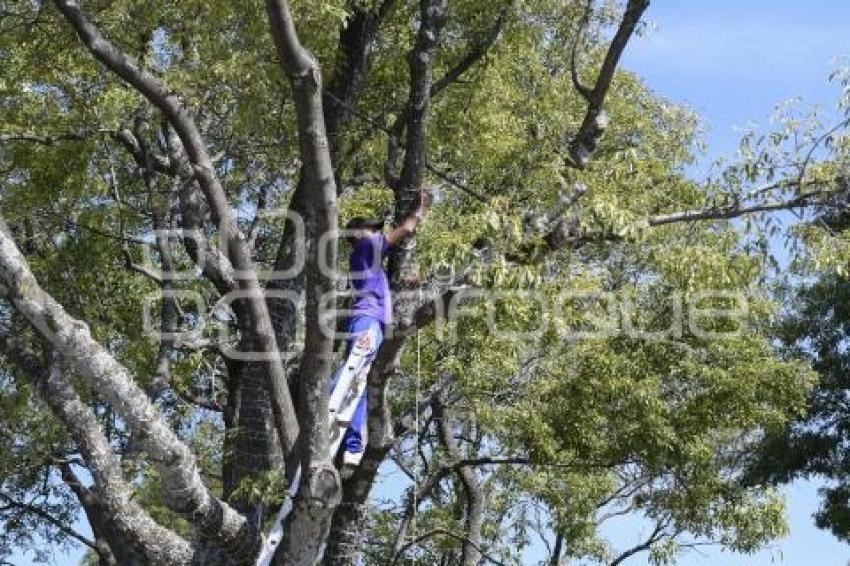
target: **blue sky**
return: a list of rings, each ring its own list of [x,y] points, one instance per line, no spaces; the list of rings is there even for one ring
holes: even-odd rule
[[[747,126],[752,121],[764,125],[775,104],[799,96],[806,103],[831,110],[841,90],[827,81],[828,75],[836,66],[836,59],[850,56],[849,3],[839,0],[818,0],[807,2],[788,0],[720,0],[708,1],[652,0],[646,18],[656,26],[643,37],[636,38],[628,47],[622,61],[623,66],[640,74],[655,91],[674,101],[687,104],[703,117],[711,128],[707,137],[711,155],[731,155],[735,150],[739,136],[734,128]]]
[[[834,108],[840,90],[827,82],[828,75],[836,66],[836,58],[850,56],[850,2],[838,0],[818,0],[806,2],[795,0],[717,0],[711,1],[653,0],[646,16],[657,25],[643,37],[635,39],[626,50],[622,65],[642,76],[653,90],[673,101],[688,105],[703,117],[710,128],[707,133],[708,153],[694,171],[698,176],[714,157],[734,155],[740,130],[752,122],[765,125],[775,104],[800,95],[808,105],[820,104],[826,111]],[[792,534],[756,556],[742,556],[705,549],[682,556],[678,563],[687,566],[764,566],[774,564],[798,566],[847,566],[850,547],[814,527],[811,515],[817,508],[817,482],[800,482],[787,488]],[[640,536],[640,523],[620,524],[609,534],[624,546]],[[82,551],[57,556],[57,564],[64,566],[77,563]],[[21,566],[29,563],[27,557],[18,555],[11,562]],[[626,562],[635,566],[645,564],[645,557],[640,556]]]

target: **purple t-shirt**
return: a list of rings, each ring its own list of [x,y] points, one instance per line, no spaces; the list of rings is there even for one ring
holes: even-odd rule
[[[350,276],[355,295],[351,317],[365,316],[378,321],[385,325],[390,325],[392,318],[392,306],[388,278],[383,266],[383,259],[390,246],[384,234],[379,234],[357,240],[350,255]]]

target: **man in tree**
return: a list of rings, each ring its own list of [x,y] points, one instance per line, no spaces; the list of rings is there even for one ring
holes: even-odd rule
[[[789,130],[724,171],[723,182],[695,183],[684,174],[694,157],[697,118],[649,91],[639,78],[616,68],[648,2],[534,2],[363,2],[301,3],[293,15],[286,0],[257,3],[140,3],[13,2],[2,18],[0,82],[11,94],[0,101],[0,215],[11,229],[0,233],[0,539],[0,558],[28,543],[81,541],[107,563],[254,565],[264,543],[259,526],[279,495],[274,472],[298,463],[303,473],[282,526],[275,562],[295,565],[405,562],[446,563],[521,562],[530,527],[553,539],[551,560],[615,563],[644,550],[663,560],[694,539],[750,551],[785,532],[774,491],[737,485],[745,439],[784,422],[802,406],[809,378],[796,363],[776,358],[759,319],[737,338],[707,341],[688,335],[669,342],[623,339],[567,341],[563,335],[603,308],[563,305],[564,293],[621,292],[637,299],[636,326],[654,328],[670,318],[669,291],[696,292],[761,288],[763,257],[744,248],[728,219],[774,210],[833,205],[834,195],[846,190],[817,150],[810,161]],[[317,307],[336,290],[333,276],[320,265],[319,243],[338,228],[337,194],[347,208],[388,196],[363,186],[363,178],[390,185],[399,221],[416,207],[416,190],[429,177],[456,187],[415,254],[396,246],[390,280],[427,295],[393,310],[404,322],[374,358],[371,443],[360,465],[342,483],[328,458],[328,382],[333,374],[332,341]],[[425,342],[425,403],[416,403],[397,378],[411,372],[404,354],[415,331],[489,290],[504,291],[492,315],[523,333],[551,327],[536,344],[491,332],[490,312],[475,305],[458,322],[458,339]],[[240,332],[233,359],[215,341],[174,339],[175,331],[216,330],[179,315],[184,289],[210,302],[229,297]],[[429,474],[389,508],[368,501],[389,454],[404,468],[424,458]],[[657,521],[654,530],[633,548],[608,550],[601,521],[633,512]],[[243,211],[289,201],[289,212],[310,219],[299,236],[297,224],[246,218]],[[163,297],[158,335],[148,336],[138,308],[150,297]],[[525,293],[529,286],[568,319],[544,320]],[[264,283],[261,273],[288,271],[305,250],[303,274]],[[412,260],[434,275],[427,285],[411,286]],[[161,275],[192,267],[203,280],[182,282]],[[285,365],[278,352],[295,351],[300,330],[305,338],[297,363]],[[436,271],[445,264],[466,275],[444,286]],[[428,418],[414,431],[405,415],[421,407]],[[91,525],[91,537],[72,530],[82,512]],[[388,233],[372,247],[381,257],[396,238]],[[809,165],[769,168],[761,157]],[[153,254],[139,253],[152,233],[160,234]],[[329,265],[337,265],[336,240],[325,249]],[[380,224],[358,228],[361,236],[379,236]],[[363,390],[337,406],[355,410]],[[273,38],[281,73],[269,66]],[[387,291],[372,304],[390,311]],[[473,243],[487,240],[488,254],[476,254]],[[573,183],[587,185],[587,194],[566,190]],[[298,28],[308,33],[310,45],[301,46]],[[787,152],[769,144],[789,138]],[[525,210],[536,217],[525,231]]]
[[[347,425],[341,441],[344,447],[343,464],[357,467],[363,454],[367,411],[366,379],[372,363],[383,340],[384,330],[392,324],[392,302],[388,277],[383,265],[383,260],[390,248],[414,233],[430,202],[430,195],[424,187],[420,189],[418,207],[397,227],[387,233],[383,232],[383,220],[358,217],[351,219],[346,226],[346,237],[352,248],[349,258],[351,283],[353,288],[354,301],[351,309],[346,333],[348,340],[344,362],[336,372],[331,383],[330,411],[339,426],[339,433]]]

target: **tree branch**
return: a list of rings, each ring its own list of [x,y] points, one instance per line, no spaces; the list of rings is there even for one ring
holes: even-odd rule
[[[506,4],[501,9],[495,23],[483,33],[481,37],[473,45],[468,53],[452,67],[445,72],[443,76],[432,84],[430,88],[430,97],[434,97],[457,80],[470,69],[483,59],[500,35],[507,17],[508,11],[510,4]]]
[[[463,566],[474,566],[479,562],[481,555],[481,534],[483,519],[483,495],[480,482],[474,470],[468,465],[454,467],[455,472],[460,479],[466,499],[465,526],[466,532],[462,543],[461,562]],[[453,427],[453,420],[449,410],[442,402],[438,396],[434,401],[432,411],[437,423],[438,437],[452,460],[460,461],[463,456],[454,436]]]
[[[80,398],[52,355],[47,357],[50,361],[48,367],[16,337],[17,332],[5,330],[0,333],[0,344],[4,353],[12,359],[33,383],[40,397],[69,432],[83,456],[95,482],[96,489],[113,529],[124,537],[138,553],[155,563],[170,560],[182,564],[191,564],[194,548],[184,539],[157,524],[132,498],[132,491],[123,478],[120,466],[115,459],[110,445],[93,412]]]
[[[340,33],[337,52],[339,60],[324,95],[323,106],[332,162],[337,169],[340,165],[339,158],[341,143],[341,136],[355,106],[367,77],[372,47],[381,24],[388,16],[394,7],[396,0],[383,0],[379,5],[371,9],[358,3],[354,3],[354,12]]]
[[[12,508],[17,509],[23,512],[37,517],[51,524],[64,534],[76,540],[86,546],[96,551],[98,550],[96,543],[79,533],[63,522],[44,510],[40,508],[24,502],[15,500],[0,491],[0,500],[5,501],[6,505],[4,510]]]
[[[287,564],[313,564],[322,557],[323,545],[334,511],[341,497],[339,476],[329,457],[328,389],[333,355],[333,337],[324,331],[325,304],[335,305],[335,280],[323,269],[319,257],[323,254],[327,265],[337,265],[337,239],[329,238],[320,254],[319,244],[323,238],[337,229],[336,185],[327,138],[322,101],[322,75],[317,61],[300,43],[287,0],[267,0],[266,6],[281,68],[289,79],[295,97],[301,165],[299,185],[302,190],[306,232],[306,326],[304,352],[295,385],[302,433],[298,440],[297,455],[301,468],[303,480],[295,498],[293,509],[278,555]],[[291,465],[286,477],[295,478],[295,468]]]
[[[402,547],[402,554],[409,548],[437,535],[442,535],[463,542],[474,544],[463,536],[443,528],[436,528],[416,537]],[[491,556],[486,553],[478,545],[476,549],[481,555],[481,557],[498,566],[504,566],[504,563]]]
[[[195,459],[190,450],[169,427],[127,370],[99,343],[94,340],[83,322],[72,317],[48,294],[44,292],[31,272],[27,263],[3,225],[0,231],[0,284],[13,305],[46,340],[98,391],[135,434],[161,474],[166,502],[175,511],[191,518],[204,536],[217,542],[238,563],[251,564],[259,548],[259,535],[253,525],[210,492],[203,483]]]
[[[403,512],[402,517],[396,532],[390,565],[394,566],[402,559],[404,552],[410,545],[405,545],[405,541],[408,537],[408,532],[416,512],[421,501],[431,493],[448,474],[450,472],[450,468],[443,466],[430,475],[417,485],[413,486],[409,489],[406,497],[405,508]]]
[[[650,549],[653,544],[664,538],[664,531],[666,528],[668,523],[665,521],[659,521],[650,535],[642,542],[623,552],[614,559],[608,566],[617,566],[633,555]]]
[[[106,532],[109,528],[108,522],[110,517],[101,500],[89,489],[83,485],[69,463],[61,463],[59,466],[62,479],[76,496],[82,507],[94,535],[95,552],[103,566],[116,566],[122,563],[137,562],[143,559],[125,540],[120,540],[114,535],[114,531]],[[122,562],[116,557],[113,549],[119,550]]]
[[[411,85],[406,118],[405,126],[407,135],[402,169],[395,190],[395,222],[399,226],[415,208],[424,176],[424,172],[427,161],[428,125],[430,118],[431,86],[433,69],[442,30],[448,16],[448,0],[420,0],[420,23],[413,48],[408,56],[408,61]],[[413,242],[410,237],[406,242],[394,246],[389,259],[389,271],[394,289],[401,288],[413,278],[409,268]]]
[[[385,175],[388,185],[397,191],[411,184],[410,176],[418,169],[409,167],[406,154],[418,146],[411,146],[410,131],[412,127],[422,128],[413,122],[425,123],[415,119],[415,113],[423,113],[427,117],[430,100],[456,81],[484,57],[500,35],[511,4],[504,5],[500,11],[495,24],[487,30],[470,52],[425,91],[425,83],[432,80],[433,62],[440,33],[446,17],[446,9],[438,7],[436,3],[426,10],[420,1],[420,15],[421,23],[415,46],[410,55],[411,94],[407,106],[397,117],[392,127],[388,128],[383,124],[361,114],[360,117],[378,129],[388,134],[388,152]],[[432,172],[479,200],[486,201],[484,197],[432,166],[427,165],[427,151],[421,158]],[[403,171],[396,177],[396,162],[401,153],[401,140],[406,130],[409,137],[405,149],[405,162]],[[424,16],[427,11],[437,17],[428,18]],[[433,45],[428,44],[431,37]],[[417,174],[421,176],[421,168]]]
[[[802,193],[795,197],[784,200],[771,200],[749,204],[738,200],[725,205],[655,215],[642,220],[647,227],[663,226],[671,224],[718,220],[728,220],[752,214],[812,207],[839,207],[846,206],[840,201],[831,202],[829,197],[840,197],[841,193],[834,190],[820,189]],[[622,241],[622,237],[606,232],[595,234],[582,234],[577,220],[559,220],[545,236],[546,250],[552,251],[567,247],[576,248],[589,242]],[[793,182],[787,185],[777,182],[765,186],[748,193],[752,196],[761,195],[773,190],[795,185]],[[843,177],[838,177],[828,182],[846,183]]]
[[[204,229],[207,218],[207,208],[194,184],[194,178],[189,174],[178,175],[173,182],[177,184],[176,190],[180,206],[183,244],[189,256],[205,276],[223,297],[239,288],[234,268],[229,259],[206,237]],[[171,129],[166,127],[168,150],[172,160],[181,165],[188,165],[175,132]],[[185,172],[188,167],[178,167],[179,170]]]
[[[269,371],[269,383],[276,423],[284,452],[287,456],[294,446],[299,431],[293,404],[286,383],[286,376],[280,357],[267,307],[245,239],[238,228],[235,216],[215,171],[214,165],[198,128],[182,101],[157,78],[139,67],[122,52],[107,40],[87,17],[75,0],[54,0],[55,4],[74,28],[85,45],[97,59],[141,93],[163,113],[182,141],[194,174],[202,189],[214,220],[218,225],[223,246],[238,272],[237,282],[241,291],[247,295],[245,302],[253,327],[242,329],[255,335],[257,344],[267,360]]]
[[[470,196],[481,202],[488,202],[489,199],[481,193],[473,189],[449,173],[439,169],[434,166],[428,161],[426,164],[427,169],[433,174],[444,181],[459,189]]]
[[[573,139],[569,147],[570,165],[582,170],[587,164],[608,125],[608,118],[603,109],[604,101],[609,89],[620,58],[634,30],[642,15],[649,5],[649,0],[629,0],[623,17],[606,54],[594,87],[589,93],[585,87],[578,90],[588,102],[588,108],[578,134]]]
[[[159,273],[143,265],[135,263],[127,250],[125,250],[124,262],[125,266],[128,270],[139,274],[158,284],[162,284],[163,280]]]
[[[588,103],[592,100],[593,90],[582,84],[578,73],[577,62],[578,49],[589,21],[593,5],[593,0],[587,0],[587,4],[575,35],[571,51],[570,64],[571,80],[574,87]]]
[[[0,134],[0,143],[21,142],[26,142],[49,146],[55,145],[64,141],[85,141],[100,135],[114,135],[117,131],[106,129],[96,129],[87,131],[73,132],[49,133],[23,132],[8,133]]]
[[[255,209],[255,214],[248,231],[247,239],[249,248],[253,251],[256,251],[256,242],[260,231],[262,218],[263,214],[266,210],[268,203],[268,198],[269,186],[265,185],[260,188]]]
[[[821,191],[812,191],[788,200],[767,202],[748,206],[735,203],[729,206],[685,211],[663,214],[650,217],[647,221],[650,227],[676,223],[725,219],[731,219],[750,214],[791,209],[821,204],[812,200],[825,194]]]

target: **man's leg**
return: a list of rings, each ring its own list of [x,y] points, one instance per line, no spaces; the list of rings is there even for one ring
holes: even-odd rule
[[[343,404],[352,387],[353,383],[362,372],[364,367],[371,363],[380,340],[372,329],[373,321],[359,316],[351,321],[348,330],[350,336],[347,348],[345,361],[335,373],[330,383],[330,393],[329,410],[332,415],[336,415],[344,410]]]
[[[364,357],[364,363],[356,377],[356,388],[359,393],[356,406],[352,415],[343,440],[344,451],[343,462],[350,465],[358,465],[365,447],[367,416],[367,399],[368,395],[367,388],[367,377],[383,338],[382,331],[379,323],[375,322],[369,329],[370,341],[373,346]]]

